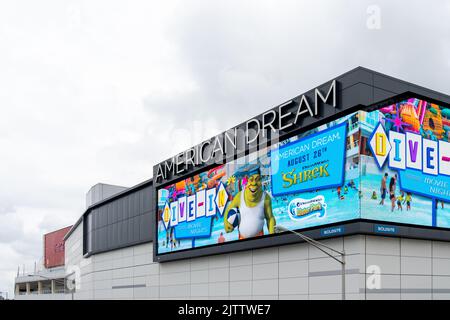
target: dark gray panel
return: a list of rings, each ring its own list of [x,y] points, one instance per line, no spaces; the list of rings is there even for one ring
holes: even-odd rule
[[[417,93],[417,94],[429,97],[433,99],[440,99],[442,96],[438,93],[432,90],[414,85],[410,84],[408,87],[408,90]],[[445,99],[444,102],[446,101]]]
[[[91,212],[93,224],[93,230],[98,229],[99,225],[99,219],[97,214],[97,210],[94,210]]]
[[[124,234],[123,229],[123,221],[119,221],[117,224],[117,244],[123,243]]]
[[[89,232],[87,235],[87,249],[86,247],[87,252],[91,252],[93,247],[93,236],[92,232]]]
[[[112,223],[114,224],[118,222],[118,212],[119,200],[117,200],[112,203]]]
[[[136,194],[134,193],[129,195],[130,207],[130,218],[136,216],[136,202],[135,198]]]
[[[136,192],[132,194],[134,209],[134,217],[138,216],[140,213],[140,201],[139,192]]]
[[[108,223],[109,208],[109,204],[102,207],[103,209],[102,216],[102,220],[103,226],[106,226]]]
[[[140,241],[147,241],[152,239],[152,233],[151,231],[152,229],[150,212],[149,212],[142,215],[140,217]]]
[[[100,232],[100,248],[99,246],[98,250],[103,250],[107,249],[108,237],[107,229],[108,227],[106,226],[102,228]]]
[[[130,219],[133,215],[133,202],[131,196],[132,195],[129,195],[125,198],[127,198],[128,208],[128,219]]]
[[[101,246],[100,245],[100,233],[97,231],[101,229],[97,229],[93,231],[93,241],[92,245],[93,251],[95,251],[97,247]]]
[[[96,228],[94,229],[98,229],[102,227],[103,226],[102,215],[102,211],[103,211],[102,207],[99,207],[93,214],[96,221]]]
[[[112,210],[113,208],[112,203],[108,203],[106,206],[107,216],[107,225],[111,225],[113,222],[113,214]]]
[[[116,223],[112,225],[112,240],[111,245],[112,247],[116,247],[120,244],[119,239],[119,232],[118,234],[119,226],[118,228],[119,224],[117,223]]]
[[[131,193],[131,198],[133,205],[132,204],[133,212],[133,217],[136,217],[139,213],[139,196],[137,192],[132,194]]]
[[[139,212],[138,210],[139,214],[138,212],[139,215],[143,213],[144,211],[144,194],[143,190],[140,190],[138,193],[139,207]]]
[[[144,203],[144,212],[147,212],[152,210],[153,208],[153,204],[152,206],[153,200],[153,192],[154,192],[152,187],[148,187],[143,190],[145,190]]]
[[[343,108],[336,113],[344,115],[349,112],[345,110],[351,107],[359,105],[369,105],[373,103],[373,94],[372,87],[361,83],[345,89],[344,88],[341,98],[342,106]]]
[[[114,225],[113,224],[109,224],[107,227],[107,233],[108,239],[106,247],[108,249],[113,247],[114,240],[114,236],[113,229]]]
[[[98,242],[96,250],[101,250],[105,248],[107,240],[106,227],[101,227],[103,228],[98,229]]]
[[[94,232],[95,244],[93,247],[93,250],[96,251],[100,250],[102,247],[102,236],[103,228],[99,228]]]
[[[140,216],[136,216],[133,220],[133,233],[132,242],[136,242],[139,241],[140,227]]]
[[[93,226],[93,230],[95,230],[99,228],[100,224],[100,220],[98,212],[99,212],[97,208],[96,210],[92,211]]]
[[[127,220],[128,237],[128,239],[127,237],[126,243],[128,243],[132,242],[133,236],[133,230],[134,232],[133,227],[134,227],[133,223],[133,219],[132,218]]]
[[[83,229],[83,252],[87,254],[103,252],[130,245],[142,242],[147,242],[152,240],[151,230],[152,226],[150,212],[153,208],[152,189],[152,185],[137,189],[125,194],[118,195],[118,197],[97,205],[96,207],[87,210],[84,217],[85,225]],[[147,206],[148,210],[147,214],[144,214],[144,210]],[[89,232],[90,228],[93,231]],[[89,238],[92,239],[89,243]]]
[[[121,222],[121,233],[122,235],[121,239],[121,243],[127,243],[128,241],[128,221],[129,221],[128,219]]]
[[[98,211],[97,215],[99,216],[99,228],[103,228],[107,223],[107,206],[103,206],[99,208]]]
[[[151,209],[152,204],[151,195],[147,192],[143,192],[143,213],[145,212],[149,212],[152,208]],[[144,189],[144,191],[148,191],[146,190]]]
[[[133,217],[133,203],[131,195],[129,195],[127,196],[128,204],[128,219],[132,217]]]
[[[121,220],[127,220],[129,216],[129,204],[128,197],[124,197],[122,200],[122,207]]]
[[[381,101],[388,99],[392,97],[396,94],[392,92],[377,88],[374,88],[374,102]]]
[[[93,213],[89,213],[86,217],[85,222],[86,220],[86,226],[85,228],[86,232],[92,232],[93,229],[92,214]]]
[[[379,74],[374,74],[374,86],[381,89],[397,93],[397,94],[405,92],[409,90],[409,86],[406,82],[393,78]]]
[[[116,223],[117,223],[124,219],[123,218],[124,213],[123,206],[124,202],[123,198],[121,198],[116,201],[117,208],[116,215]]]
[[[363,68],[359,68],[350,71],[341,76],[337,77],[336,80],[340,83],[341,89],[343,89],[351,86],[355,84],[360,82],[371,85],[373,84],[373,72],[369,70]]]

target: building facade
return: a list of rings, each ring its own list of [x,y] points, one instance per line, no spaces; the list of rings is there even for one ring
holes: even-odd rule
[[[64,237],[73,226],[69,226],[64,228],[48,233],[43,236],[43,256],[42,263],[36,264],[33,273],[18,272],[15,282],[15,299],[22,300],[64,300],[67,295],[71,293],[71,287],[67,278],[65,263],[65,244]]]
[[[68,248],[74,245],[73,255],[68,256],[68,264],[72,261],[80,266],[81,274],[79,286],[75,294],[75,299],[242,299],[341,299],[341,269],[338,263],[315,248],[305,243],[301,243],[161,263],[153,262],[150,254],[153,249],[151,243],[143,244],[94,255],[86,259],[81,258],[79,247],[82,240],[82,233],[80,228],[68,239]],[[346,299],[450,299],[450,246],[448,242],[365,235],[355,235],[325,240],[325,243],[339,250],[344,249],[346,253]],[[374,268],[370,266],[376,266],[380,271],[380,289],[371,289]]]
[[[449,96],[366,69],[359,67],[290,100],[228,131],[155,166],[152,179],[128,189],[117,188],[103,197],[87,203],[87,209],[65,237],[65,269],[75,282],[74,291],[67,299],[238,299],[342,299],[342,265],[290,230],[319,241],[345,255],[345,299],[450,299],[450,205],[445,190],[449,134]],[[256,229],[243,226],[253,206],[264,212]],[[308,158],[304,156],[319,143],[321,147]],[[253,193],[261,197],[253,205],[250,199]],[[332,253],[339,261],[343,255]],[[282,169],[275,172],[274,163]]]

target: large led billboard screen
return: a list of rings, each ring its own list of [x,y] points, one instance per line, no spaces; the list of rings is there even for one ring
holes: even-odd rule
[[[360,112],[361,139],[362,143],[361,152],[361,191],[363,196],[361,200],[361,218],[366,219],[435,227],[450,228],[450,108],[416,98],[410,98],[371,112]]]
[[[308,228],[359,218],[359,183],[358,113],[353,113],[345,117],[283,141],[273,146],[260,150],[240,159],[220,165],[158,190],[158,205],[157,254],[161,254],[257,238],[273,234],[275,224],[293,230]]]
[[[408,98],[397,103],[386,105],[374,111],[358,111],[235,160],[215,167],[158,189],[158,204],[156,250],[156,255],[239,242],[273,235],[276,225],[292,230],[301,230],[360,219],[373,221],[430,227],[450,228],[450,109],[445,106],[415,98]]]

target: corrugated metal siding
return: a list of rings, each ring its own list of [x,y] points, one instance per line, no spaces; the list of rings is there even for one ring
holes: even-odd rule
[[[88,254],[108,251],[135,244],[148,242],[152,240],[152,215],[154,210],[152,205],[153,199],[153,186],[149,185],[121,196],[93,209],[87,213],[85,217],[84,240],[84,254]]]

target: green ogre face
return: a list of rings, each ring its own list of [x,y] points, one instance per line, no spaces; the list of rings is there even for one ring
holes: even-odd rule
[[[255,202],[255,203],[260,201],[263,192],[262,189],[262,185],[261,178],[260,174],[257,173],[252,175],[248,178],[247,184],[244,191],[245,198],[246,200],[251,202]]]

